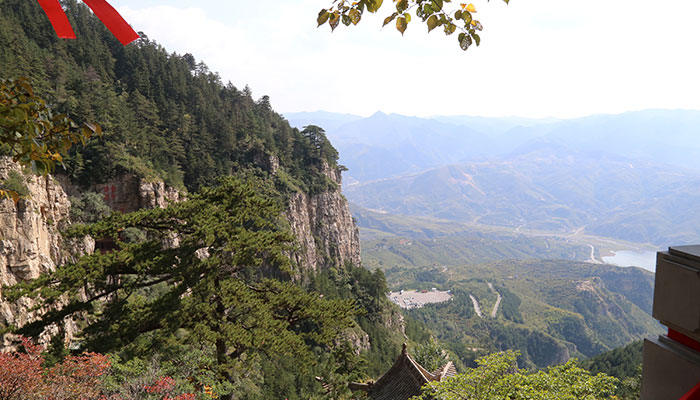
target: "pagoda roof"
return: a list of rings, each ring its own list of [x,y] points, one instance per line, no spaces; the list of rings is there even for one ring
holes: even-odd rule
[[[406,400],[421,393],[421,387],[427,383],[432,382],[440,381],[445,378],[453,376],[457,373],[452,362],[448,362],[445,366],[432,373],[428,371],[417,362],[407,353],[405,343],[401,353],[391,368],[375,382],[365,385],[351,384],[351,389],[367,391],[370,399],[375,400]]]

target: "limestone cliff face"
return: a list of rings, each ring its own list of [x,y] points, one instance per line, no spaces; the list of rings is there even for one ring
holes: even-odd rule
[[[54,270],[56,266],[67,262],[83,253],[94,251],[95,243],[90,237],[80,241],[68,241],[60,234],[60,229],[70,223],[70,206],[69,195],[79,195],[80,189],[68,183],[65,177],[38,177],[23,174],[21,168],[8,157],[0,157],[0,181],[5,182],[11,175],[22,180],[28,195],[16,204],[10,200],[0,200],[0,285],[10,285],[23,281],[34,279],[40,275]],[[150,182],[132,175],[125,175],[92,188],[103,195],[106,203],[113,209],[128,212],[144,208],[165,207],[170,201],[179,201],[184,197],[175,189],[167,186],[161,181]],[[15,303],[0,300],[0,325],[8,324],[20,326],[31,320],[34,316],[26,310],[32,306],[31,301],[25,299]]]
[[[302,271],[314,271],[350,261],[356,265],[360,265],[360,250],[359,231],[352,218],[347,201],[340,192],[341,178],[341,171],[325,165],[323,173],[331,180],[337,184],[338,189],[311,195],[299,192],[291,194],[285,215],[289,223],[291,231],[297,238],[297,251],[291,256]],[[124,212],[129,212],[144,208],[166,207],[168,203],[184,200],[184,195],[175,189],[166,185],[161,181],[150,182],[132,175],[124,175],[92,188],[104,196],[104,200],[112,209]],[[275,173],[280,164],[271,156],[268,170]]]
[[[183,200],[185,197],[181,192],[174,188],[167,185],[162,181],[148,181],[131,174],[127,174],[108,181],[103,184],[94,186],[94,190],[103,195],[105,201],[113,210],[117,210],[123,212],[130,212],[146,208],[164,208],[171,202],[177,202]]]
[[[325,166],[324,173],[327,177],[337,184],[337,189],[316,194],[295,193],[290,198],[286,215],[292,231],[296,237],[299,249],[293,256],[296,262],[302,269],[316,271],[337,265],[341,265],[348,261],[356,265],[360,265],[360,248],[359,231],[353,220],[348,203],[340,191],[341,181],[341,171]]]
[[[90,239],[78,242],[67,242],[61,235],[59,230],[69,218],[70,204],[67,195],[59,183],[51,177],[43,177],[25,176],[19,167],[7,157],[0,157],[0,179],[4,182],[13,174],[15,178],[20,177],[30,195],[16,203],[6,199],[0,201],[0,285],[9,285],[36,278],[41,274],[51,271],[58,265],[67,261],[74,255],[84,251],[91,251],[94,244]],[[0,301],[0,324],[22,325],[33,317],[25,311],[32,304],[28,301],[20,301],[17,305]]]
[[[0,285],[10,285],[26,280],[31,280],[84,253],[94,251],[95,243],[90,237],[82,241],[69,242],[60,234],[60,229],[70,223],[70,206],[69,196],[79,196],[82,189],[70,184],[65,177],[36,177],[23,174],[20,167],[6,157],[0,157],[0,182],[5,182],[11,174],[22,177],[29,195],[15,204],[10,200],[0,200]],[[308,272],[343,264],[348,261],[360,265],[359,231],[352,218],[347,201],[340,192],[341,172],[326,166],[324,174],[337,184],[337,189],[316,194],[296,193],[291,195],[285,215],[296,238],[298,250],[292,256],[302,272]],[[144,208],[165,207],[171,202],[182,201],[185,195],[160,181],[148,181],[133,175],[125,175],[88,189],[101,194],[111,209],[128,212]],[[27,300],[11,303],[0,300],[0,325],[10,324],[20,326],[33,319],[33,315],[26,310],[33,305]],[[357,347],[362,349],[368,346],[366,333],[356,335]]]

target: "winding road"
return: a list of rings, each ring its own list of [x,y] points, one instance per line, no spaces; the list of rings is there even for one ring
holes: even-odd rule
[[[502,296],[495,289],[493,285],[489,282],[487,282],[489,287],[491,291],[495,292],[497,295],[497,300],[495,304],[491,313],[491,317],[494,318],[496,317],[502,298]]]
[[[587,262],[595,264],[602,264],[604,263],[600,261],[595,258],[595,248],[593,245],[589,244],[586,245],[589,246],[591,250],[590,258]]]
[[[479,304],[477,300],[474,296],[470,294],[469,296],[473,304],[476,314],[481,318],[483,318],[483,315],[480,308]]]

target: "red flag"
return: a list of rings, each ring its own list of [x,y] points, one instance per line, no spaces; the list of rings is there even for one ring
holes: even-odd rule
[[[700,399],[700,384],[699,382],[697,386],[696,386],[683,396],[680,400],[696,400]]]
[[[58,0],[38,0],[39,4],[45,12],[59,38],[70,39],[75,39],[76,37],[71,25]]]
[[[85,3],[92,9],[94,13],[122,44],[127,45],[140,37],[129,25],[113,7],[104,0],[84,0]],[[58,0],[38,0],[39,4],[43,8],[59,38],[75,39],[76,37],[68,19]]]
[[[113,7],[104,0],[83,0],[93,11],[96,15],[120,42],[125,46],[140,37]]]

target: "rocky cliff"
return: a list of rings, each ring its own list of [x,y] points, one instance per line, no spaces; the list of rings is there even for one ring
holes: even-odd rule
[[[15,204],[12,200],[0,200],[0,285],[11,285],[22,281],[37,278],[40,274],[53,270],[58,265],[67,261],[73,256],[81,252],[93,250],[94,243],[88,238],[80,242],[67,242],[60,233],[60,228],[69,220],[70,204],[66,193],[58,182],[51,177],[36,177],[24,174],[17,164],[7,157],[0,157],[0,182],[6,183],[13,177],[15,185],[19,185],[27,195]],[[0,324],[22,325],[33,317],[25,311],[32,303],[26,300],[16,303],[0,302]]]
[[[293,257],[297,264],[304,270],[318,271],[320,269],[350,262],[355,265],[360,265],[360,248],[359,231],[353,220],[348,203],[340,191],[341,183],[341,173],[339,169],[331,168],[325,165],[324,174],[336,184],[338,188],[317,194],[295,193],[290,196],[286,215],[292,231],[297,239],[298,250]]]
[[[41,274],[53,270],[58,265],[83,252],[94,250],[94,241],[87,239],[80,243],[68,243],[60,233],[60,228],[70,222],[70,206],[69,196],[79,196],[80,189],[72,185],[63,177],[37,177],[23,174],[20,168],[7,157],[1,157],[0,162],[0,182],[6,182],[12,175],[21,177],[26,188],[27,196],[15,204],[10,200],[0,201],[0,285],[11,285],[24,280],[34,279]],[[359,266],[360,258],[359,231],[353,221],[347,202],[340,192],[341,176],[340,171],[326,166],[324,174],[337,184],[337,189],[316,194],[294,193],[290,195],[286,215],[291,229],[297,239],[297,250],[292,256],[301,271],[313,271],[349,262]],[[116,211],[128,212],[143,208],[164,207],[170,202],[183,200],[183,194],[159,181],[147,181],[133,175],[125,175],[95,186],[90,189],[102,195],[106,204]],[[25,301],[15,304],[0,301],[0,324],[24,325],[31,316],[25,309],[31,305]]]

